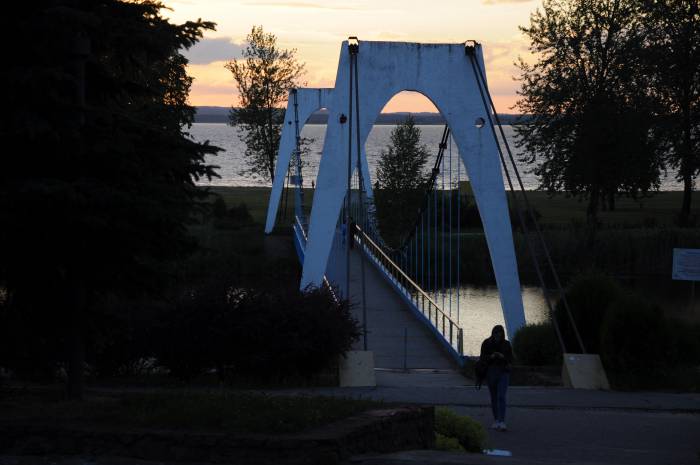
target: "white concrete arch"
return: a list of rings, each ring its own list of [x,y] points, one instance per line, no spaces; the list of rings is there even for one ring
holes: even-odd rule
[[[433,102],[449,125],[469,177],[484,228],[500,296],[508,333],[511,337],[525,322],[523,306],[509,214],[496,142],[488,125],[479,128],[474,124],[480,117],[488,122],[488,114],[481,97],[470,59],[466,54],[464,44],[428,44],[360,41],[357,59],[359,83],[360,143],[363,148],[370,131],[384,105],[396,94],[405,90],[420,92]],[[320,285],[325,271],[337,220],[341,209],[347,184],[348,124],[340,124],[340,113],[347,113],[349,97],[349,54],[347,42],[343,42],[329,116],[325,142],[317,179],[301,283],[302,289],[310,284]],[[475,53],[483,69],[483,57],[481,47],[477,45]],[[358,151],[352,147],[353,159]]]
[[[269,234],[274,228],[285,179],[292,154],[296,149],[296,137],[294,95],[290,91],[287,104],[284,123],[281,134],[275,169],[275,177],[270,195],[265,230]],[[328,109],[332,100],[333,88],[297,88],[297,107],[299,126],[300,133],[310,117],[313,113],[324,108]],[[363,168],[366,178],[369,178],[369,174],[366,157],[363,156],[364,164]],[[368,186],[367,194],[371,199],[372,193],[371,186]]]

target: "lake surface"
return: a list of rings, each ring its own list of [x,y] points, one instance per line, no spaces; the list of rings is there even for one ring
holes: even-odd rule
[[[466,355],[478,355],[482,341],[491,334],[491,330],[495,324],[505,325],[498,292],[495,286],[480,287],[474,286],[461,286],[459,290],[459,300],[456,289],[445,295],[436,295],[431,293],[438,304],[462,327],[464,336],[464,350]],[[540,323],[548,320],[548,311],[544,296],[540,288],[532,286],[523,286],[521,289],[526,319],[527,323]]]
[[[496,286],[462,286],[459,290],[455,289],[451,294],[434,296],[445,311],[459,322],[464,331],[464,352],[472,356],[478,354],[481,341],[489,335],[492,327],[497,324],[504,324],[498,292]],[[208,140],[212,144],[225,149],[218,156],[207,158],[208,162],[220,166],[218,172],[221,178],[200,184],[218,186],[271,186],[266,180],[245,174],[245,145],[238,139],[237,130],[225,124],[211,123],[195,123],[190,131],[193,138],[200,141]],[[305,125],[302,137],[314,139],[304,160],[303,175],[307,186],[316,178],[324,141],[325,125]],[[365,147],[371,176],[375,176],[379,156],[389,143],[393,125],[376,125],[370,133]],[[547,321],[548,312],[542,291],[538,287],[524,286],[522,290],[526,319],[528,323]],[[432,155],[426,166],[432,168],[444,126],[432,125],[419,126],[422,133],[422,140]],[[531,167],[524,163],[517,162],[526,189],[537,189],[538,178],[530,172]],[[516,159],[521,153],[515,146],[515,135],[512,126],[503,126]],[[451,148],[452,158],[449,149],[445,155],[446,163],[453,162],[453,173],[457,170],[458,152],[454,142]],[[661,189],[666,190],[681,190],[682,186],[670,176],[663,179]],[[461,179],[468,179],[468,173],[460,166]],[[439,187],[442,181],[438,180]]]
[[[207,162],[221,167],[217,171],[220,177],[208,182],[204,179],[200,184],[219,186],[270,186],[269,181],[245,173],[246,163],[244,155],[245,145],[239,139],[237,129],[223,123],[195,123],[189,131],[194,140],[203,141],[208,140],[211,144],[225,149],[216,156],[207,158]],[[301,133],[302,137],[312,139],[308,154],[304,159],[303,177],[307,186],[316,178],[324,140],[326,125],[306,125]],[[374,180],[379,156],[389,143],[393,125],[375,125],[369,135],[365,146],[371,176]],[[517,160],[523,154],[515,145],[515,135],[513,127],[504,125],[504,131],[515,156],[526,189],[537,189],[539,182],[537,176],[531,173],[532,167]],[[444,127],[437,125],[419,125],[422,134],[421,141],[428,149],[431,155],[426,165],[428,170],[432,168]],[[661,190],[682,190],[682,185],[670,175],[662,179]],[[456,145],[451,143],[453,172],[457,171],[458,152]],[[460,166],[462,179],[468,179],[468,173]],[[445,163],[450,163],[449,150],[445,155]]]

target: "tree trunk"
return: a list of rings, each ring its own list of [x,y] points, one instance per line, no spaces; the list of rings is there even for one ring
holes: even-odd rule
[[[615,191],[608,194],[608,209],[610,212],[615,211],[616,205]]]
[[[689,173],[685,173],[683,177],[683,181],[684,187],[680,217],[680,225],[685,226],[689,225],[690,219],[691,208],[691,204],[693,188],[692,177]]]
[[[693,185],[692,184],[695,167],[693,163],[692,135],[692,129],[690,92],[688,92],[689,84],[684,83],[683,101],[682,110],[683,139],[682,144],[682,155],[680,163],[680,173],[682,177],[684,185],[684,189],[679,222],[681,226],[685,226],[689,225]]]
[[[274,184],[275,158],[275,150],[273,140],[273,113],[274,109],[271,105],[268,109],[268,132],[267,136],[268,144],[268,167],[270,175],[271,181]]]
[[[87,302],[87,293],[84,284],[80,282],[70,282],[66,302],[68,306],[69,318],[68,363],[66,392],[69,399],[81,400],[83,397],[85,354],[85,321]]]
[[[590,194],[589,201],[587,209],[587,225],[593,228],[597,227],[598,218],[597,214],[599,206],[599,199],[600,193],[598,189],[594,187]]]

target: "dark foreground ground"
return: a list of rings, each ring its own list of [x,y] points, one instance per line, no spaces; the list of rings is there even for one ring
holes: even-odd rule
[[[573,390],[558,388],[515,388],[509,390],[508,432],[489,431],[490,448],[510,451],[513,457],[495,457],[434,451],[408,451],[390,454],[354,457],[348,463],[366,465],[468,464],[476,465],[487,464],[514,465],[536,464],[607,465],[683,465],[700,464],[700,397],[696,394],[652,392],[613,392]],[[492,421],[486,390],[477,391],[464,379],[455,374],[385,372],[377,375],[380,386],[373,388],[316,388],[273,390],[267,394],[316,394],[357,397],[391,402],[446,405],[461,414],[469,415],[488,427]],[[59,465],[167,465],[163,462],[151,462],[114,457],[23,457],[0,456],[0,465],[54,464]]]
[[[429,451],[413,451],[370,457],[358,457],[355,463],[366,465],[435,464],[487,464],[520,465],[526,464],[629,465],[700,464],[700,395],[689,393],[583,391],[558,388],[514,387],[509,392],[508,432],[502,433],[489,430],[490,448],[511,451],[512,458],[490,457]],[[371,389],[355,388],[352,395],[395,402],[410,402],[449,406],[458,413],[470,415],[488,428],[492,422],[486,389],[478,391],[466,381],[458,385],[456,378],[444,376],[444,380],[429,374],[414,374],[386,373],[378,378],[378,383],[388,385]],[[313,393],[338,394],[342,391],[338,388],[330,390],[313,390]],[[352,391],[344,389],[345,396]]]

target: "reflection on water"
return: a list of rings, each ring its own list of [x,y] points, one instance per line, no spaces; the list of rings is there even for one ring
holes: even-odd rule
[[[505,325],[497,288],[493,286],[480,287],[464,286],[459,289],[459,300],[456,290],[452,292],[433,294],[436,303],[442,307],[446,313],[458,322],[463,329],[464,337],[464,350],[466,355],[478,355],[482,341],[491,334],[492,327],[498,324]],[[547,320],[548,316],[547,306],[541,289],[537,287],[525,286],[522,290],[523,301],[527,323],[539,323]]]

